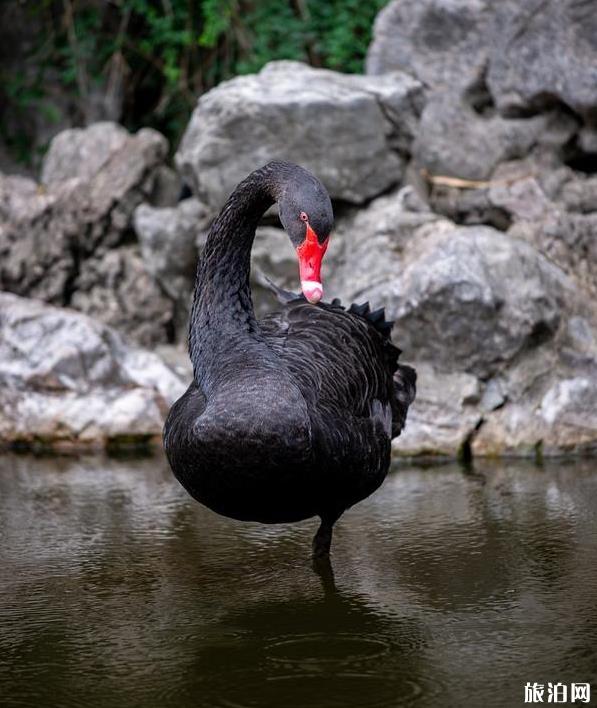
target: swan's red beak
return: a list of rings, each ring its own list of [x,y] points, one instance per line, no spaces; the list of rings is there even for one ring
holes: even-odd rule
[[[323,296],[323,287],[321,281],[321,265],[323,257],[327,249],[329,237],[320,245],[317,236],[307,222],[305,240],[296,249],[299,261],[299,265],[301,285],[303,294],[310,303],[315,304],[319,302]]]

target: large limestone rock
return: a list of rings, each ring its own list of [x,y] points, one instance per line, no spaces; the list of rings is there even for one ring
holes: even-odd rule
[[[106,251],[84,262],[74,283],[75,290],[71,300],[71,306],[124,333],[140,345],[149,347],[156,344],[174,340],[175,318],[174,302],[164,294],[158,284],[146,269],[138,246],[124,246]]]
[[[69,130],[57,136],[51,146],[43,167],[44,185],[25,178],[0,176],[0,289],[62,305],[71,305],[81,275],[94,258],[104,259],[106,250],[119,246],[129,238],[133,212],[136,206],[149,198],[153,190],[155,169],[162,164],[167,152],[167,141],[156,131],[144,129],[132,136],[114,123],[101,123],[82,130]],[[156,327],[161,330],[161,318]]]
[[[70,196],[68,187],[50,195],[33,180],[21,177],[0,175],[0,289],[35,296],[48,301],[62,304],[70,280],[76,272],[75,257],[69,247],[71,238],[76,239],[78,224],[76,220],[68,218],[57,205],[60,201],[68,202]]]
[[[557,99],[578,113],[589,118],[593,124],[597,102],[597,13],[593,0],[546,0],[539,3],[523,3],[510,1],[493,3],[495,15],[492,31],[493,43],[486,81],[498,107],[504,113],[516,111],[543,108]]]
[[[121,440],[142,441],[159,437],[167,409],[185,390],[185,383],[154,354],[127,346],[113,330],[75,311],[54,307],[6,293],[0,293],[0,443],[70,447],[87,446],[101,447]]]
[[[396,321],[394,340],[404,350],[403,359],[419,369],[418,394],[404,433],[394,447],[401,454],[497,454],[546,455],[587,451],[597,444],[597,422],[589,411],[594,393],[590,382],[597,379],[597,308],[574,276],[541,254],[535,245],[486,226],[461,227],[424,210],[419,202],[409,203],[407,188],[377,200],[338,226],[343,238],[343,263],[332,278],[333,292],[349,302],[369,300],[372,307],[385,306],[387,315]],[[366,273],[374,272],[377,276],[368,283]]]
[[[375,23],[374,38],[368,52],[367,72],[374,75],[397,70],[406,71],[435,90],[448,89],[459,98],[468,92],[477,93],[486,82],[489,95],[487,99],[494,102],[502,114],[536,111],[560,102],[571,108],[593,125],[597,99],[597,14],[592,0],[546,0],[542,2],[523,2],[516,0],[393,0],[379,14]]]
[[[483,180],[488,178],[496,167],[502,162],[527,155],[530,150],[540,139],[541,134],[546,126],[546,118],[541,116],[525,119],[505,119],[497,115],[481,116],[457,96],[444,92],[438,93],[431,97],[424,110],[419,131],[413,147],[413,155],[418,164],[432,174],[446,175],[471,180]]]
[[[120,151],[124,149],[130,138],[128,131],[123,127],[114,123],[106,122],[99,122],[82,129],[78,128],[64,130],[53,139],[43,161],[41,173],[41,182],[46,185],[74,178],[90,181]]]
[[[405,347],[438,364],[445,370],[464,369],[486,378],[506,366],[525,350],[555,336],[560,323],[562,304],[568,289],[573,289],[562,273],[526,243],[512,239],[489,227],[469,227],[453,228],[450,223],[419,232],[404,257],[402,270],[393,281],[375,289],[376,294],[389,304],[389,316],[397,320]]]
[[[438,185],[432,188],[430,202],[434,209],[462,223],[495,223],[514,238],[528,242],[549,260],[555,263],[582,288],[593,296],[597,293],[597,180],[592,176],[577,172],[544,154],[514,161],[501,163],[494,171],[489,181],[482,187],[470,189]]]
[[[597,105],[597,46],[593,3],[559,0],[526,4],[509,0],[493,3],[481,0],[394,0],[379,14],[368,58],[368,71],[375,75],[402,69],[427,84],[430,91],[412,153],[428,184],[413,181],[433,209],[468,227],[437,219],[404,231],[404,219],[389,198],[375,201],[356,218],[381,251],[372,256],[358,243],[351,225],[347,231],[342,280],[344,292],[385,306],[397,321],[395,339],[419,368],[419,396],[396,450],[409,454],[462,450],[477,455],[551,455],[597,451],[597,308],[594,303],[597,292],[597,183],[591,173],[597,148],[595,121]],[[383,242],[373,224],[392,208],[397,212]],[[379,276],[367,286],[366,277],[348,278],[368,258]],[[458,392],[450,388],[452,380],[471,375],[477,388],[458,381]],[[474,391],[464,400],[459,391]]]
[[[343,301],[360,301],[374,288],[393,279],[400,272],[402,255],[409,242],[411,242],[418,227],[436,222],[441,218],[431,212],[417,197],[411,187],[406,188],[375,200],[366,208],[354,211],[346,217],[338,219],[330,244],[337,247],[336,263],[327,282],[327,293],[332,297],[340,296]]]
[[[368,50],[367,63],[367,73],[377,75],[392,71],[405,71],[433,88],[465,89],[477,82],[484,69],[487,57],[487,29],[491,22],[492,16],[490,0],[393,0],[377,16],[374,28],[374,38]]]
[[[365,222],[382,223],[391,198],[383,198],[374,202],[357,217],[346,240],[344,270],[334,282],[345,300],[370,299],[373,305],[384,304],[390,318],[396,320],[401,347],[418,359],[429,360],[447,372],[465,370],[485,378],[510,362],[522,351],[555,334],[560,323],[562,299],[570,286],[562,272],[523,241],[515,240],[490,227],[458,227],[450,222],[437,220],[433,215],[405,215],[390,224],[384,235],[364,230]],[[363,266],[367,250],[376,278],[368,283]],[[413,228],[412,221],[424,224]]]
[[[557,342],[552,346],[544,346],[527,353],[512,366],[487,383],[487,388],[494,388],[501,396],[490,410],[485,411],[481,425],[472,437],[472,452],[476,455],[521,455],[534,456],[539,460],[544,456],[559,455],[572,453],[583,454],[597,451],[597,408],[595,404],[597,393],[597,330],[594,319],[585,316],[573,315],[564,322]]]
[[[256,75],[239,77],[222,84],[200,98],[176,156],[177,166],[200,198],[217,211],[238,182],[253,170],[274,158],[287,159],[301,164],[314,173],[324,182],[332,197],[359,204],[399,182],[405,164],[400,153],[408,151],[423,103],[423,87],[419,82],[402,74],[376,78],[338,74],[332,71],[313,69],[297,62],[273,62]]]
[[[172,300],[177,301],[182,297],[186,298],[193,285],[196,271],[198,242],[204,239],[210,220],[206,207],[197,198],[190,198],[180,202],[176,207],[157,208],[147,204],[139,205],[134,214],[134,228],[140,243],[141,251],[146,270],[152,275]]]
[[[134,227],[140,244],[144,267],[172,303],[174,332],[177,341],[185,341],[188,328],[188,320],[197,265],[198,254],[204,243],[211,219],[208,209],[196,198],[182,200],[176,207],[157,208],[147,204],[140,205],[136,210],[134,216]]]

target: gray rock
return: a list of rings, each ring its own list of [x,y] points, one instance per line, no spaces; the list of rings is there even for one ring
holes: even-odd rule
[[[171,341],[174,336],[175,309],[172,300],[165,295],[151,275],[146,270],[138,246],[126,246],[116,249],[108,250],[84,262],[74,284],[75,290],[71,300],[71,306],[113,327],[143,346],[151,346],[157,343]]]
[[[492,29],[492,46],[487,77],[488,86],[500,111],[507,112],[542,108],[559,100],[580,114],[589,117],[593,116],[597,107],[597,16],[593,0],[545,0],[523,3],[510,1],[494,3],[494,23]]]
[[[526,240],[564,271],[593,297],[597,296],[597,212],[590,214],[571,214],[554,209],[541,221],[521,221],[514,224],[508,231],[514,238]]]
[[[488,178],[499,163],[526,155],[538,140],[545,126],[545,118],[541,116],[525,119],[508,120],[496,115],[487,117],[479,115],[456,96],[447,92],[433,94],[423,112],[420,128],[412,149],[414,160],[431,174],[444,175],[471,180],[483,180]]]
[[[597,14],[592,0],[536,0],[525,2],[518,0],[393,0],[379,14],[375,23],[374,38],[368,52],[367,72],[375,75],[397,70],[406,71],[434,90],[448,90],[459,99],[468,93],[471,99],[481,98],[484,103],[495,102],[501,114],[542,109],[561,102],[589,120],[593,127],[597,100]],[[588,134],[582,138],[585,144],[593,144]]]
[[[563,183],[576,177],[574,171],[561,165],[562,148],[574,137],[578,123],[563,111],[554,110],[534,119],[534,123],[506,120],[490,114],[476,115],[462,102],[457,110],[461,120],[454,119],[453,124],[441,116],[442,98],[437,96],[429,104],[431,113],[439,111],[438,120],[446,123],[444,135],[432,122],[430,138],[420,135],[420,160],[436,161],[435,171],[443,170],[448,174],[433,174],[434,170],[427,167],[426,177],[429,185],[429,203],[434,210],[461,224],[487,224],[506,231],[512,221],[530,218],[541,218],[551,194],[562,189]],[[449,177],[462,178],[462,174],[485,174],[485,180],[468,179],[459,184]],[[514,153],[529,156],[511,161],[506,156]],[[448,103],[458,104],[454,99],[448,99]],[[491,131],[489,136],[483,136],[486,130]],[[415,152],[419,152],[419,142],[415,147]]]
[[[146,269],[160,284],[165,293],[174,301],[179,301],[181,297],[187,298],[194,282],[197,260],[197,241],[201,239],[208,228],[210,219],[206,208],[198,199],[192,198],[181,202],[175,207],[158,208],[145,204],[139,205],[134,214],[134,226],[141,248],[141,252]]]
[[[489,196],[489,187],[471,188],[464,188],[432,183],[430,189],[429,202],[434,211],[459,224],[468,225],[484,224],[503,230],[507,230],[511,223],[511,216],[505,209],[493,203]]]
[[[193,376],[193,369],[188,350],[186,341],[173,345],[169,344],[157,346],[154,351],[164,362],[168,367],[172,369],[185,384],[190,384]]]
[[[408,149],[422,107],[423,91],[420,82],[401,74],[376,78],[338,74],[332,71],[313,69],[297,62],[273,62],[256,75],[239,77],[220,85],[200,98],[176,156],[178,168],[200,198],[216,212],[238,182],[254,169],[275,158],[287,159],[300,163],[320,177],[333,197],[360,204],[399,182],[403,173],[403,159],[393,148]]]
[[[374,37],[368,51],[366,66],[368,74],[377,75],[392,71],[406,71],[434,89],[448,88],[457,93],[479,81],[486,65],[488,50],[486,34],[492,19],[492,3],[486,0],[393,0],[377,16],[374,28]]]
[[[578,146],[583,153],[591,155],[597,153],[597,126],[593,125],[586,125],[581,128],[578,135]]]
[[[0,289],[26,296],[36,297],[58,305],[74,304],[76,287],[87,279],[81,273],[95,269],[88,263],[96,258],[104,260],[106,250],[120,245],[129,235],[133,211],[139,203],[148,199],[153,187],[153,172],[162,162],[167,152],[167,142],[158,132],[147,129],[133,135],[112,124],[100,124],[83,130],[68,131],[54,140],[44,167],[47,185],[37,185],[30,180],[0,176]],[[149,310],[152,316],[165,305],[156,303]],[[163,331],[163,318],[159,317],[154,331]],[[155,287],[147,292],[160,294]],[[114,292],[111,300],[118,299]]]
[[[394,443],[393,448],[394,453],[401,456],[435,456],[440,455],[454,457],[458,455],[482,418],[482,414],[478,407],[480,396],[481,386],[475,377],[465,373],[440,374],[429,364],[417,362],[417,396],[409,410],[406,428]]]
[[[597,378],[595,370],[590,376],[579,375],[568,378],[554,376],[550,386],[537,397],[527,397],[520,401],[514,402],[488,415],[474,440],[472,447],[474,454],[481,456],[510,455],[535,457],[540,460],[544,456],[568,454],[584,454],[597,452]]]
[[[71,203],[71,184],[62,185],[60,190],[51,194],[32,180],[0,175],[0,289],[34,296],[52,302],[63,304],[68,284],[76,271],[76,258],[69,244],[77,238],[80,223],[67,208],[61,208],[61,204]]]
[[[485,413],[501,408],[507,401],[504,384],[500,377],[496,377],[487,382],[480,403],[481,410]]]
[[[505,164],[496,170],[490,187],[487,194],[489,203],[506,211],[512,221],[542,221],[552,209],[552,205],[541,185],[535,173],[521,163],[512,163],[512,165]],[[517,166],[511,170],[513,165]]]
[[[573,175],[575,176],[563,185],[559,199],[566,210],[572,212],[584,213],[597,212],[597,176],[593,176]]]
[[[369,206],[339,220],[337,231],[342,245],[338,266],[329,281],[346,302],[370,300],[371,307],[385,306],[387,316],[395,320],[394,339],[419,372],[418,396],[410,412],[405,432],[397,442],[395,454],[456,455],[470,447],[476,455],[550,455],[597,450],[597,423],[592,406],[597,375],[597,307],[582,285],[582,250],[569,248],[579,259],[565,269],[550,254],[542,255],[540,244],[513,237],[515,226],[536,225],[537,232],[543,231],[555,207],[550,198],[557,198],[559,213],[568,218],[586,218],[591,215],[563,211],[562,200],[572,177],[567,172],[549,180],[549,191],[540,184],[546,175],[528,175],[528,165],[515,164],[504,170],[506,177],[485,190],[485,198],[501,205],[515,222],[509,234],[484,226],[460,227],[425,210],[420,203],[413,212],[407,189],[373,201]]]
[[[505,366],[526,348],[535,346],[536,339],[553,337],[559,328],[562,291],[565,286],[562,274],[526,244],[510,238],[490,227],[463,227],[455,229],[446,224],[442,230],[419,232],[416,244],[406,255],[400,279],[376,290],[389,302],[389,315],[397,320],[404,348],[414,351],[446,370],[465,370],[487,378]]]
[[[389,316],[397,321],[403,348],[433,362],[444,370],[464,370],[486,378],[508,366],[521,352],[555,336],[560,324],[562,299],[568,284],[563,274],[530,246],[489,227],[455,227],[447,223],[440,228],[420,230],[405,256],[400,276],[375,291],[387,305]]]
[[[506,367],[523,351],[556,334],[560,325],[563,294],[574,288],[562,272],[534,250],[530,245],[489,227],[458,227],[431,214],[411,214],[403,210],[396,195],[376,200],[347,226],[343,263],[330,279],[336,290],[347,301],[370,300],[372,306],[385,305],[388,317],[396,320],[399,343],[410,358],[432,362],[439,370],[454,372],[465,371],[486,379]]]
[[[153,188],[149,200],[151,205],[157,207],[175,207],[179,200],[182,189],[182,182],[178,174],[171,168],[166,165],[159,165],[154,172],[153,179]]]
[[[29,214],[38,215],[43,212],[48,199],[38,199],[45,196],[45,190],[37,184],[34,180],[24,176],[12,175],[5,175],[0,172],[0,226],[4,227],[11,218],[22,219]]]
[[[168,406],[185,390],[185,384],[153,353],[127,347],[119,336],[109,328],[77,312],[47,305],[6,293],[0,293],[0,444],[18,443],[69,446],[87,446],[102,447],[114,440],[159,438]]]
[[[507,212],[512,222],[509,232],[515,238],[527,241],[546,257],[555,263],[582,287],[594,296],[597,292],[597,180],[593,177],[579,174],[566,167],[551,168],[541,161],[529,159],[501,165],[494,173],[492,186],[488,191],[488,200],[495,206]]]
[[[347,303],[364,301],[373,288],[395,279],[402,270],[402,257],[408,245],[415,237],[418,227],[439,221],[439,217],[425,209],[425,205],[414,198],[412,188],[407,187],[397,192],[378,198],[369,204],[367,208],[356,210],[346,217],[339,219],[330,241],[330,252],[333,246],[337,249],[330,276],[326,283],[329,297],[339,297]]]
[[[176,207],[156,208],[144,203],[136,209],[134,216],[134,225],[139,241],[145,269],[155,280],[163,291],[173,303],[174,317],[174,328],[179,339],[186,339],[188,317],[190,309],[198,257],[199,245],[204,242],[210,219],[205,206],[194,197],[182,201]]]
[[[64,130],[53,139],[42,163],[41,182],[46,185],[67,180],[73,178],[78,178],[86,182],[90,181],[112,159],[122,151],[130,138],[128,131],[123,127],[115,123],[107,122],[99,122],[82,129],[78,128]]]

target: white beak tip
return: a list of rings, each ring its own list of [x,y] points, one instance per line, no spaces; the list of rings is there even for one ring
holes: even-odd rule
[[[301,283],[302,291],[306,299],[312,304],[316,304],[322,299],[323,295],[323,288],[321,282],[311,281],[302,281]]]

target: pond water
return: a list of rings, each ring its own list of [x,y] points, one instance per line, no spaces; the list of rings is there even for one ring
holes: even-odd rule
[[[171,475],[163,458],[119,461],[104,458],[54,459],[0,456],[0,701],[4,706],[59,707],[171,707],[374,708],[401,706],[523,706],[525,683],[530,682],[546,683],[592,682],[591,705],[597,705],[597,461],[547,463],[543,465],[477,463],[473,472],[451,465],[420,469],[401,463],[374,496],[348,512],[337,526],[333,551],[333,574],[315,573],[308,558],[316,521],[282,527],[245,524],[220,518],[190,499]]]

